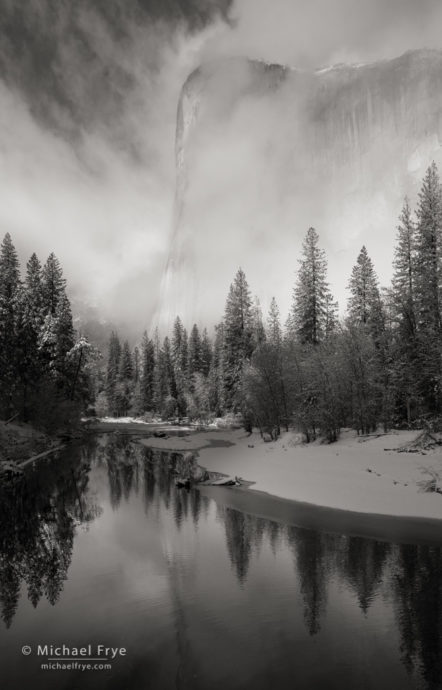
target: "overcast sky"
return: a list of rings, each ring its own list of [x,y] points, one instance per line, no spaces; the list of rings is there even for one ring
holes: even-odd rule
[[[117,322],[130,322],[143,329],[155,307],[170,235],[174,188],[174,140],[176,107],[180,89],[187,75],[202,61],[219,56],[244,55],[306,68],[314,68],[343,61],[359,62],[392,57],[414,47],[442,47],[442,3],[437,0],[190,0],[108,0],[104,3],[63,0],[0,0],[0,233],[10,232],[23,261],[35,250],[43,260],[53,250],[62,262],[75,300],[96,306],[100,314]]]

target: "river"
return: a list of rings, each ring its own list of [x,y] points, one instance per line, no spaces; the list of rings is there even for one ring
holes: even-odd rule
[[[122,434],[95,435],[28,469],[21,481],[0,488],[0,689],[89,690],[164,690],[175,688],[214,690],[260,689],[433,689],[442,687],[442,547],[436,543],[396,543],[331,531],[327,520],[311,529],[253,515],[253,499],[249,500],[250,513],[228,505],[232,490],[190,491],[175,488],[173,468],[177,455],[148,450]],[[79,667],[79,661],[98,666],[87,670]],[[75,650],[84,647],[86,652],[80,658]]]

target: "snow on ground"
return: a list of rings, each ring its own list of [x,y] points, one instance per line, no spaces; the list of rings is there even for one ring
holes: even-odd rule
[[[366,513],[442,519],[442,495],[437,493],[424,493],[419,485],[422,480],[430,479],[428,472],[437,473],[442,478],[442,451],[419,453],[399,453],[393,450],[413,440],[419,432],[401,431],[379,436],[358,437],[352,432],[344,432],[336,444],[301,444],[294,433],[285,434],[276,442],[264,443],[257,432],[249,436],[244,430],[201,431],[188,436],[163,439],[154,438],[142,439],[143,445],[161,449],[199,451],[199,464],[208,469],[254,482],[252,489],[266,492],[275,496],[333,508],[337,508]]]
[[[82,418],[82,422],[86,424],[89,429],[104,431],[113,431],[127,427],[125,430],[130,431],[130,427],[133,425],[139,426],[141,432],[144,428],[147,432],[160,427],[167,427],[167,431],[179,431],[183,432],[192,430],[192,427],[180,424],[173,425],[169,422],[153,418],[152,420],[147,421],[140,417],[91,417],[87,418]]]
[[[103,417],[101,418],[97,418],[97,421],[105,423],[113,423],[130,424],[135,423],[147,425],[146,424],[152,425],[152,423],[156,423],[154,424],[162,423],[157,420],[153,420],[149,422],[147,422],[143,419],[139,417]]]

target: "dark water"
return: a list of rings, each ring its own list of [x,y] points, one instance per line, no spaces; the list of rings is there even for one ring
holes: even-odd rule
[[[30,471],[23,482],[0,493],[0,689],[4,690],[40,689],[79,690],[86,688],[129,690],[181,688],[204,689],[372,689],[442,688],[442,549],[437,546],[392,543],[304,529],[253,516],[227,506],[195,490],[176,490],[170,470],[176,456],[149,451],[123,437],[113,435],[96,439]],[[95,656],[97,644],[128,649],[126,655],[115,658],[111,670],[41,670],[47,658],[36,654],[39,644],[73,647],[91,646]],[[21,654],[23,644],[32,648],[30,657]]]

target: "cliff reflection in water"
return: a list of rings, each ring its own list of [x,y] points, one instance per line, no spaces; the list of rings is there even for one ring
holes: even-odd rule
[[[252,571],[266,581],[268,587],[277,587],[276,572],[267,571],[260,556],[266,548],[275,559],[286,555],[293,563],[293,589],[285,596],[300,597],[305,630],[308,636],[320,636],[332,603],[332,586],[348,592],[352,604],[368,619],[375,601],[380,601],[393,610],[400,641],[399,656],[406,669],[428,688],[439,688],[442,670],[442,550],[436,546],[400,545],[363,538],[331,534],[281,524],[217,504],[197,490],[186,491],[175,488],[174,473],[180,458],[179,454],[149,450],[121,435],[109,435],[75,448],[29,472],[18,483],[0,488],[0,600],[1,616],[6,626],[10,626],[19,603],[20,589],[24,584],[34,608],[44,596],[53,606],[58,601],[69,573],[76,530],[86,527],[101,516],[100,501],[108,501],[111,511],[119,517],[122,506],[136,499],[144,504],[145,522],[139,529],[163,532],[168,545],[165,554],[182,674],[191,676],[195,665],[188,640],[185,599],[186,590],[200,565],[198,558],[210,557],[203,552],[184,561],[180,549],[180,535],[190,531],[196,541],[201,524],[218,523],[225,534],[225,556],[234,575],[233,587],[257,596]],[[91,490],[92,473],[101,473],[105,479],[106,496]]]

